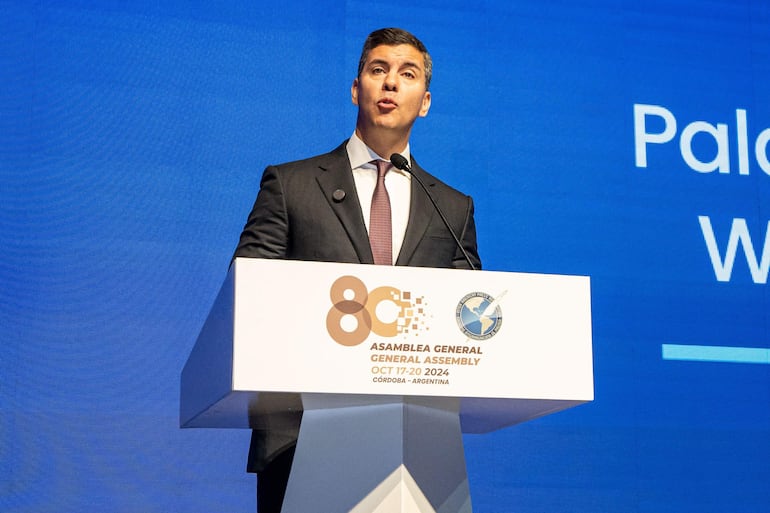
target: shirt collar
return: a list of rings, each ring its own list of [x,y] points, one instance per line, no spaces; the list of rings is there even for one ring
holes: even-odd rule
[[[372,167],[368,165],[374,160],[384,160],[389,161],[389,159],[379,156],[360,139],[354,131],[347,144],[346,147],[352,170],[363,167]],[[408,160],[411,166],[410,150],[409,143],[406,147],[400,154]]]

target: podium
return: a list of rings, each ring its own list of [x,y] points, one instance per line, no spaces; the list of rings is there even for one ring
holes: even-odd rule
[[[292,440],[299,425],[297,447],[282,512],[423,513],[470,513],[472,509],[461,434],[485,433],[594,400],[589,277],[239,258],[234,261],[185,366],[181,378],[180,425],[184,428],[262,428],[278,439]]]

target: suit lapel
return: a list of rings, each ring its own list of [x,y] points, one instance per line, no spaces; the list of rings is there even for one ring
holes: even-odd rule
[[[345,142],[327,155],[326,159],[322,160],[318,167],[323,171],[317,175],[317,181],[326,198],[348,235],[361,263],[368,264],[374,263],[370,245],[353,177],[350,163],[347,154]],[[340,200],[334,198],[335,191],[344,191],[344,197]]]
[[[408,265],[418,245],[422,239],[429,225],[434,214],[434,209],[425,193],[415,179],[411,179],[411,183],[410,202],[411,200],[409,217],[406,231],[400,252],[395,265]],[[429,190],[435,185],[435,179],[421,168],[417,163],[413,161],[413,174],[418,176],[423,182]]]

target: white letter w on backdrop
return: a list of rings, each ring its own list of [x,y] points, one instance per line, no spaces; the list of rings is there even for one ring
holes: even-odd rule
[[[767,282],[768,271],[770,267],[770,222],[768,222],[762,253],[761,262],[758,262],[745,219],[737,218],[733,220],[723,260],[720,254],[709,216],[698,216],[699,222],[717,280],[724,282],[730,281],[739,241],[742,246],[753,281],[758,284],[763,284]]]

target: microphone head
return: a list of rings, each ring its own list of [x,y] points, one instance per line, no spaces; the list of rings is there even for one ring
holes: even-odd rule
[[[398,153],[393,153],[390,157],[390,161],[393,165],[395,167],[399,169],[404,171],[411,172],[408,160],[405,157]]]

